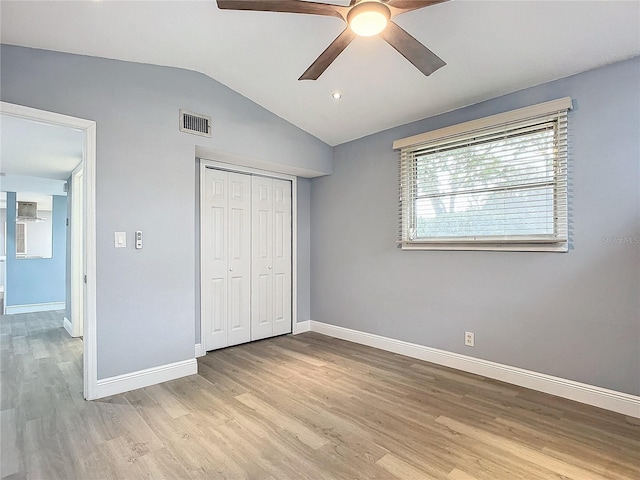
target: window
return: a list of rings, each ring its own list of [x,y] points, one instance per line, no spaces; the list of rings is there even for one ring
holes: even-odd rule
[[[411,137],[394,142],[394,149],[400,149],[400,218],[399,241],[403,249],[517,250],[526,251],[567,251],[568,243],[567,210],[567,111],[571,106],[571,98],[566,98]]]

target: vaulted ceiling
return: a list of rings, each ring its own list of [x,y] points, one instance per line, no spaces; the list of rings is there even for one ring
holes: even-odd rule
[[[454,0],[399,15],[393,20],[444,60],[448,64],[427,78],[380,38],[356,38],[316,82],[296,80],[344,28],[343,20],[333,17],[280,13],[219,10],[215,1],[43,1],[1,1],[1,39],[3,43],[138,62],[184,68],[201,72],[215,79],[331,145],[335,145],[386,129],[634,56],[640,55],[640,1],[476,1]],[[342,93],[340,101],[331,97],[335,91]],[[349,0],[327,2],[346,6]]]

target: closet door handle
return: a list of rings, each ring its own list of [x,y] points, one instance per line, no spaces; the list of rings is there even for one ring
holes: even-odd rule
[[[229,271],[233,271],[233,268],[229,268]]]
[[[272,266],[269,266],[268,269],[272,269]]]

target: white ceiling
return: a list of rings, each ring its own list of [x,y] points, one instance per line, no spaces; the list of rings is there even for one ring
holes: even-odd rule
[[[640,1],[473,1],[455,0],[400,15],[394,20],[448,63],[427,78],[380,38],[357,38],[317,81],[297,81],[298,77],[345,27],[340,18],[282,13],[218,10],[215,1],[119,1],[41,2],[1,1],[1,38],[4,43],[196,70],[215,79],[333,146],[382,130],[621,60],[640,55]],[[330,95],[339,90],[344,96],[337,102]]]
[[[4,114],[0,118],[0,170],[3,174],[64,180],[70,176],[71,172],[82,160],[84,136],[82,131],[60,126],[41,123]]]

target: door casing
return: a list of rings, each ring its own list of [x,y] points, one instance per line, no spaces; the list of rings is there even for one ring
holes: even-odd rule
[[[71,192],[71,219],[70,226],[71,256],[70,260],[71,268],[71,293],[70,297],[71,305],[71,320],[72,330],[71,335],[74,337],[83,337],[84,313],[84,281],[83,277],[84,267],[83,263],[84,261],[83,219],[84,201],[84,162],[81,162],[72,173],[71,180],[72,185]]]

